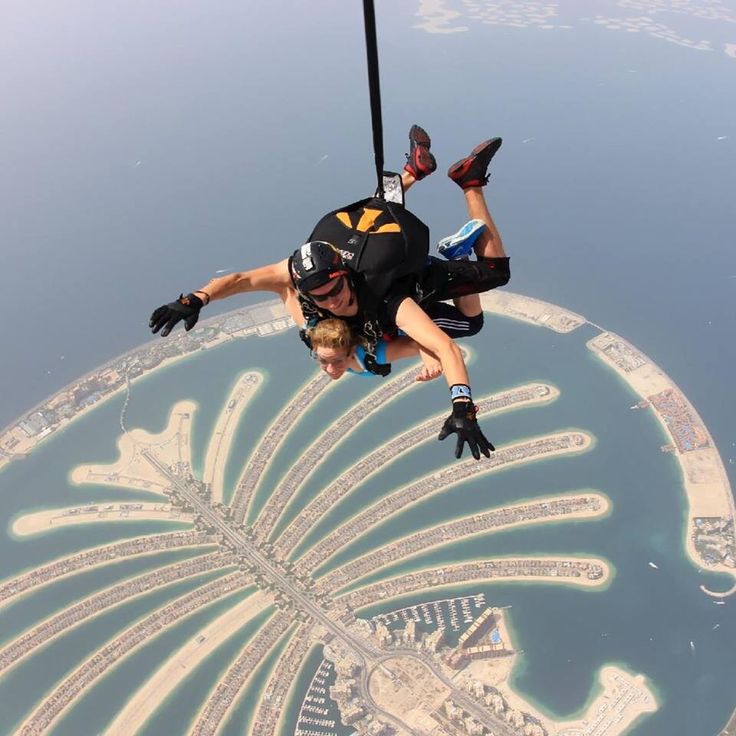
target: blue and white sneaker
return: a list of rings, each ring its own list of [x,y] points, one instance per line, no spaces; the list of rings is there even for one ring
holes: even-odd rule
[[[461,227],[459,231],[452,235],[446,237],[439,241],[437,248],[438,252],[448,260],[467,260],[478,237],[486,226],[484,222],[474,218]]]

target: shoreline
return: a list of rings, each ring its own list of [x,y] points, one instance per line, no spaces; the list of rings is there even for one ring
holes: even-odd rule
[[[250,403],[256,395],[265,381],[265,376],[262,372],[250,370],[239,375],[224,404],[218,413],[216,422],[207,447],[202,475],[202,481],[210,493],[211,499],[215,502],[223,502],[225,469],[237,430]]]
[[[191,525],[193,521],[193,514],[184,512],[168,503],[164,504],[135,502],[135,503],[116,502],[112,503],[99,502],[85,506],[70,507],[34,512],[17,517],[9,529],[10,537],[19,539],[45,533],[68,526],[121,521],[146,521],[173,522]]]
[[[166,699],[189,674],[193,669],[223,643],[260,614],[271,604],[271,598],[257,589],[222,614],[206,624],[172,655],[167,658],[145,682],[141,684],[118,712],[114,720],[103,732],[104,736],[127,736],[138,731],[153,715]],[[259,632],[255,631],[248,642]]]
[[[276,299],[238,308],[200,321],[192,332],[179,334],[165,340],[154,338],[107,361],[57,390],[0,430],[0,473],[13,461],[27,456],[48,439],[116,396],[131,385],[148,378],[159,371],[196,356],[201,350],[208,350],[252,336],[268,336],[288,330],[293,324],[280,300]],[[29,436],[20,428],[23,422],[39,412],[55,413],[62,406],[72,414],[41,428],[36,434]],[[86,393],[81,405],[75,402],[74,394],[89,382],[97,382],[97,392]]]
[[[729,575],[736,580],[736,566],[708,560],[696,547],[701,528],[715,520],[724,520],[731,525],[730,537],[724,533],[721,545],[727,549],[724,559],[732,559],[735,553],[734,528],[736,521],[736,507],[728,476],[714,441],[696,410],[681,390],[664,371],[644,354],[615,333],[604,331],[586,343],[586,347],[621,379],[641,400],[637,407],[650,409],[669,443],[661,449],[676,458],[681,474],[681,482],[687,503],[687,516],[684,544],[688,557],[698,568]]]
[[[23,414],[0,429],[0,473],[13,461],[26,457],[49,438],[116,396],[127,387],[126,377],[132,385],[178,362],[196,356],[199,351],[216,348],[226,343],[256,336],[262,337],[280,333],[295,326],[280,299],[271,299],[236,309],[199,321],[192,333],[179,333],[165,340],[155,337],[112,358],[63,386],[34,405]],[[481,295],[483,310],[560,332],[569,332],[586,323],[584,318],[568,310],[534,298],[506,291]],[[40,412],[54,413],[62,405],[71,413],[48,425],[43,425],[34,435],[28,436],[21,428],[22,423]],[[90,404],[75,405],[74,394],[88,383],[99,379],[98,394],[90,396]]]
[[[521,556],[510,555],[487,558],[478,558],[460,563],[454,563],[438,568],[430,566],[405,574],[401,574],[384,579],[377,583],[371,583],[339,596],[335,599],[342,601],[373,587],[381,586],[385,595],[377,597],[371,602],[354,606],[355,613],[370,618],[369,609],[379,606],[384,607],[387,603],[400,608],[405,599],[426,587],[407,587],[395,595],[389,595],[386,591],[391,582],[412,577],[418,581],[416,585],[421,584],[417,577],[422,574],[434,576],[438,578],[431,586],[431,594],[452,597],[456,592],[459,596],[466,592],[469,583],[488,585],[503,583],[537,583],[545,585],[567,585],[577,588],[584,588],[596,592],[607,589],[614,577],[612,564],[604,558],[579,555],[551,555],[547,556],[533,555]],[[514,575],[494,576],[479,575],[456,581],[444,580],[445,576],[460,569],[483,571],[482,565],[486,563],[508,562],[512,561],[531,566],[535,563],[563,564],[582,563],[592,567],[597,565],[602,571],[601,576],[594,579],[586,577],[537,576],[519,573]],[[409,601],[409,605],[417,605]]]
[[[381,472],[415,448],[431,441],[436,435],[435,426],[443,421],[444,414],[440,413],[415,425],[408,430],[388,439],[365,456],[353,467],[342,473],[325,487],[324,491],[310,499],[300,512],[301,517],[306,518],[317,509],[324,507],[323,494],[329,498],[331,507],[345,500],[369,479]],[[547,405],[559,399],[560,393],[555,386],[541,382],[531,382],[476,398],[478,414],[479,418],[494,417],[519,410]],[[310,525],[299,539],[295,541],[289,537],[292,518],[275,543],[275,548],[289,560],[295,552],[301,549],[298,560],[310,551],[316,544],[303,548],[304,543],[312,533],[320,517]],[[502,400],[524,391],[532,391],[539,388],[546,389],[546,394],[520,399],[506,405],[489,409],[486,405],[496,400]],[[408,447],[401,447],[393,454],[386,458],[381,456],[408,435],[412,435],[413,444]],[[360,478],[346,486],[347,480],[357,467],[361,469]],[[380,462],[372,463],[372,458],[380,458]],[[355,511],[354,516],[360,513],[367,507]],[[287,535],[287,542],[282,538]]]
[[[144,451],[154,448],[164,464],[191,472],[191,451],[189,439],[193,417],[199,405],[190,399],[184,399],[175,403],[170,410],[165,427],[161,432],[154,434],[142,429],[132,429],[118,436],[117,444],[119,457],[111,464],[81,464],[73,468],[68,475],[69,482],[74,485],[94,484],[102,486],[125,487],[137,491],[144,491],[164,496],[170,484],[168,479],[153,468],[143,455]]]
[[[615,710],[618,717],[614,728],[604,731],[612,736],[618,736],[628,732],[631,727],[644,716],[656,712],[660,706],[651,684],[645,675],[633,673],[618,663],[609,662],[599,667],[583,705],[568,717],[562,717],[541,706],[530,697],[522,695],[512,684],[514,677],[510,677],[498,687],[513,707],[530,712],[537,717],[547,726],[551,736],[565,736],[569,733],[591,733],[590,729],[595,727]],[[628,703],[623,702],[627,697],[631,699]],[[621,693],[617,700],[616,693]]]
[[[475,518],[498,512],[512,512],[528,506],[536,506],[587,498],[592,498],[600,503],[600,509],[582,509],[562,514],[555,514],[501,524],[464,534],[462,536],[428,542],[416,551],[403,551],[400,559],[392,559],[350,581],[335,587],[335,594],[348,593],[358,588],[365,577],[380,576],[381,571],[392,565],[406,563],[430,550],[443,548],[448,550],[455,544],[461,544],[480,536],[485,536],[537,525],[598,520],[606,517],[611,514],[612,505],[608,496],[598,491],[590,491],[586,493],[575,492],[537,497],[527,500],[523,500],[507,506],[497,506],[467,516],[454,518],[445,522],[393,540],[388,544],[374,550],[375,555],[391,547],[401,547],[412,538],[418,538],[422,535],[440,531],[443,527],[470,522]],[[340,577],[339,572],[355,563],[357,559],[352,559],[332,569],[316,579],[318,585],[323,585],[323,579]],[[373,584],[377,580],[368,580],[363,585]],[[459,560],[448,564],[459,564]],[[331,588],[335,581],[330,580]]]
[[[573,734],[591,733],[591,728],[595,728],[596,722],[605,729],[602,733],[619,736],[627,731],[642,717],[659,709],[659,703],[648,679],[642,674],[636,674],[618,663],[609,662],[599,666],[588,695],[582,706],[569,716],[563,717],[543,707],[528,694],[524,694],[514,686],[514,671],[518,666],[519,658],[523,651],[516,650],[510,612],[502,608],[497,626],[506,649],[510,649],[513,653],[505,658],[472,661],[457,674],[467,673],[472,679],[480,681],[498,689],[512,708],[532,715],[544,724],[550,736],[569,736]],[[624,697],[630,697],[629,702],[616,701],[613,697],[616,690],[624,690]],[[606,719],[611,719],[612,714],[615,720],[605,725]]]
[[[406,513],[407,510],[433,496],[465,483],[490,474],[500,473],[514,467],[575,455],[589,451],[594,445],[594,439],[589,433],[578,430],[565,430],[530,438],[497,449],[498,456],[505,451],[512,452],[517,449],[542,441],[554,441],[576,436],[580,438],[581,442],[572,446],[556,448],[550,451],[541,452],[531,457],[511,458],[505,462],[497,465],[482,465],[471,458],[463,462],[464,467],[472,471],[463,477],[457,473],[457,477],[445,483],[401,504],[398,509],[394,509],[380,518],[381,523],[398,513]],[[431,474],[395,489],[392,493],[357,511],[355,515],[343,521],[336,529],[299,557],[295,562],[297,566],[314,556],[315,549],[337,537],[338,533],[344,534],[349,527],[359,521],[360,517],[375,512],[390,499],[400,500],[402,492],[422,484]],[[318,570],[334,555],[333,551],[321,561],[313,570]],[[354,541],[369,532],[367,528],[350,538]],[[341,545],[335,551],[339,551]]]

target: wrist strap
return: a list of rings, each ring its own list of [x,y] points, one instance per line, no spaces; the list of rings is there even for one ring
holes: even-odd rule
[[[206,297],[206,301],[204,301],[204,305],[210,304],[209,303],[211,299],[210,295],[205,291],[203,290],[197,290],[192,293],[197,294],[202,294]]]
[[[455,384],[450,387],[451,400],[454,401],[458,399],[472,401],[471,390],[469,386],[464,384]]]

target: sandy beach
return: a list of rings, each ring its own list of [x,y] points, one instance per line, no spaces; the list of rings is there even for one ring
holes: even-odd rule
[[[511,318],[551,330],[561,334],[569,333],[587,323],[585,317],[559,306],[530,297],[517,294],[501,288],[480,294],[482,307],[485,311],[502,316]]]
[[[30,536],[66,526],[104,522],[137,521],[162,521],[192,523],[192,516],[169,504],[151,503],[104,503],[34,512],[17,517],[11,528],[12,533],[19,537]]]
[[[78,485],[89,483],[142,490],[163,495],[170,485],[168,479],[156,470],[143,456],[143,451],[153,451],[161,462],[170,467],[175,467],[181,472],[191,471],[190,440],[191,421],[197,405],[194,401],[184,400],[176,403],[170,413],[166,428],[161,433],[152,434],[140,429],[134,429],[122,435],[117,442],[121,457],[116,462],[108,465],[94,464],[76,466],[70,475],[70,481]]]
[[[586,343],[589,349],[620,376],[642,400],[644,406],[652,411],[670,442],[666,449],[675,457],[681,468],[683,485],[688,503],[688,520],[685,544],[688,554],[697,565],[707,564],[708,569],[727,573],[736,577],[736,569],[723,564],[706,563],[695,547],[696,518],[736,520],[736,511],[731,486],[718,450],[704,423],[693,406],[668,375],[646,356],[617,334],[605,332]]]
[[[225,467],[239,423],[248,405],[260,388],[265,376],[261,372],[249,371],[239,377],[219,415],[206,452],[202,481],[209,487],[213,502],[223,502],[223,491]]]
[[[138,731],[165,700],[195,668],[223,642],[269,606],[273,600],[272,595],[257,591],[229,609],[223,614],[205,626],[172,656],[161,665],[158,669],[131,697],[105,732],[105,736],[128,736]]]

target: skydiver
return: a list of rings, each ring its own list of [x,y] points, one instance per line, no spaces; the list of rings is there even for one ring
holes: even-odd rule
[[[368,377],[377,375],[367,369],[365,363],[366,350],[365,346],[346,321],[338,318],[330,318],[319,322],[313,327],[306,330],[313,358],[317,361],[321,369],[333,380],[337,380],[347,373]],[[423,351],[417,343],[405,336],[399,336],[389,341],[382,339],[377,347],[377,357],[381,363],[392,363],[399,359],[421,356],[423,364],[416,380],[421,381],[431,380],[441,375],[442,366],[435,357]]]
[[[442,242],[445,261],[426,257],[427,227],[401,205],[389,205],[375,198],[361,201],[325,216],[318,224],[308,242],[290,257],[274,264],[213,279],[206,286],[153,311],[149,324],[153,332],[165,336],[182,319],[188,331],[197,323],[200,309],[212,300],[252,291],[277,292],[298,324],[311,326],[328,317],[344,318],[367,344],[365,366],[371,372],[385,375],[391,367],[377,360],[376,349],[381,337],[401,330],[427,353],[437,358],[450,388],[453,411],[444,424],[439,439],[457,433],[456,457],[460,458],[466,441],[477,460],[495,449],[478,427],[466,368],[461,353],[452,337],[476,335],[483,326],[483,314],[478,294],[509,282],[509,261],[481,189],[488,183],[487,167],[502,142],[498,137],[480,143],[469,155],[451,166],[447,175],[463,190],[469,216],[485,225],[472,231],[473,237],[462,238],[462,232]],[[400,180],[405,190],[437,169],[429,137],[423,129],[414,125],[410,132],[410,152]],[[330,241],[338,241],[338,246],[319,237],[324,232],[330,233]],[[402,242],[406,250],[397,249],[394,242]],[[469,251],[475,252],[477,261],[469,260]],[[455,305],[441,303],[452,298]],[[370,235],[370,248],[363,249]]]

